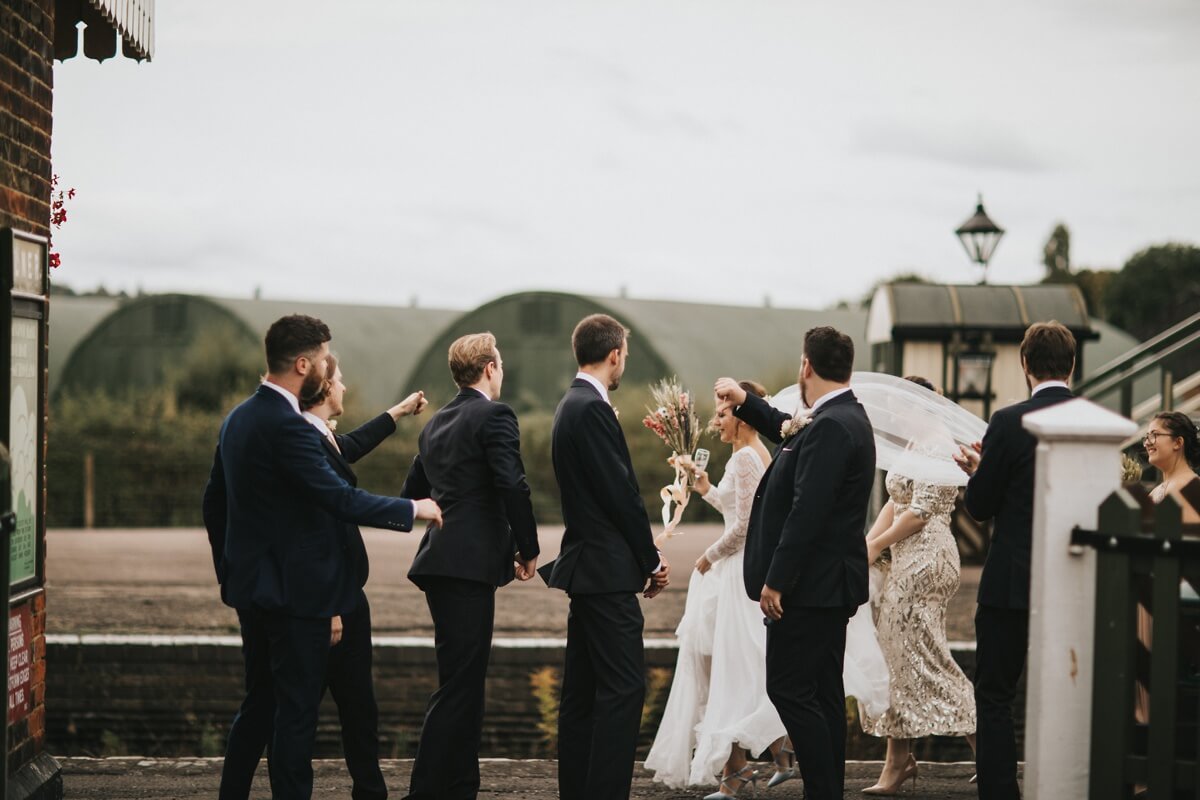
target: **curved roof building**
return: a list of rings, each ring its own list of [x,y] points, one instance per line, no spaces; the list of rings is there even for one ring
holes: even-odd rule
[[[405,379],[433,337],[461,312],[439,309],[333,304],[320,302],[237,299],[175,294],[142,297],[126,301],[105,318],[69,353],[54,391],[100,390],[116,395],[130,389],[143,390],[164,385],[172,367],[178,364],[197,342],[218,337],[230,347],[244,346],[262,360],[262,340],[269,325],[280,317],[295,313],[309,314],[327,322],[333,335],[332,347],[342,358],[352,398],[359,399],[369,408],[387,407],[409,391]],[[52,341],[56,326],[52,318]]]
[[[505,364],[505,400],[519,409],[553,409],[577,370],[569,342],[577,321],[592,313],[608,313],[630,328],[630,354],[624,381],[627,386],[640,386],[674,375],[691,391],[705,396],[716,378],[725,375],[757,379],[772,388],[795,380],[804,333],[813,326],[831,325],[849,334],[856,341],[856,368],[866,369],[870,361],[864,339],[866,312],[857,310],[815,310],[713,305],[669,301],[597,297],[555,292],[534,291],[503,296],[457,318],[432,341],[416,365],[409,383],[425,390],[434,402],[446,400],[455,391],[447,364],[447,350],[454,339],[465,334],[487,330],[496,335]]]

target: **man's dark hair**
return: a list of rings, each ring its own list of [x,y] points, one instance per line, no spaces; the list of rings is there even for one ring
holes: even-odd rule
[[[298,357],[318,351],[322,344],[331,340],[331,336],[328,326],[318,319],[309,316],[296,314],[282,317],[271,325],[265,337],[265,347],[268,371],[275,374],[286,372]]]
[[[586,317],[578,323],[572,335],[572,345],[577,364],[582,367],[598,363],[606,359],[612,351],[620,349],[628,334],[628,330],[617,320],[605,314],[594,314]]]
[[[1020,347],[1020,355],[1024,362],[1027,372],[1039,381],[1052,380],[1068,380],[1072,374],[1076,352],[1076,342],[1070,330],[1057,321],[1035,323],[1028,328]]]
[[[849,336],[830,326],[823,326],[810,329],[806,332],[803,346],[804,354],[816,374],[822,379],[838,383],[845,383],[849,381],[853,369],[854,353],[854,345]]]

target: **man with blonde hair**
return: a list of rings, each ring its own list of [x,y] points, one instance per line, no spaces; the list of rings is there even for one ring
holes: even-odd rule
[[[491,332],[463,336],[450,345],[448,359],[451,373],[460,390],[457,396],[433,416],[420,435],[418,452],[400,495],[407,497],[433,496],[442,508],[442,523],[428,527],[407,576],[424,591],[434,624],[439,685],[429,701],[407,795],[412,800],[463,800],[476,797],[480,784],[478,758],[484,703],[484,686],[493,633],[495,589],[516,577],[524,582],[534,576],[539,549],[536,526],[519,447],[520,441],[517,417],[510,407],[499,402],[504,375],[502,358]]]

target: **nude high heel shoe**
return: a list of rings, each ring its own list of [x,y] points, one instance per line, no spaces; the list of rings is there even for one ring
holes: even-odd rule
[[[898,780],[893,784],[885,786],[880,783],[863,789],[862,794],[870,796],[895,796],[901,793],[904,783],[911,778],[912,782],[911,791],[915,792],[918,773],[918,766],[914,756],[910,753],[904,768]]]
[[[781,747],[780,754],[782,761],[774,761],[775,768],[775,772],[768,781],[767,787],[772,788],[798,776],[798,770],[794,756],[794,750],[785,747]]]
[[[748,764],[737,772],[726,775],[717,775],[720,782],[717,791],[704,797],[703,800],[735,800],[741,794],[741,790],[750,785],[755,791],[758,774]],[[724,791],[727,787],[732,789],[732,794]]]

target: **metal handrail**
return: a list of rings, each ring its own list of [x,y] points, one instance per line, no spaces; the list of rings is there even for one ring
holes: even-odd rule
[[[1200,341],[1200,313],[1196,313],[1103,366],[1099,370],[1075,387],[1078,395],[1094,398],[1117,388],[1122,384],[1159,365],[1161,361],[1175,354],[1189,345]]]

